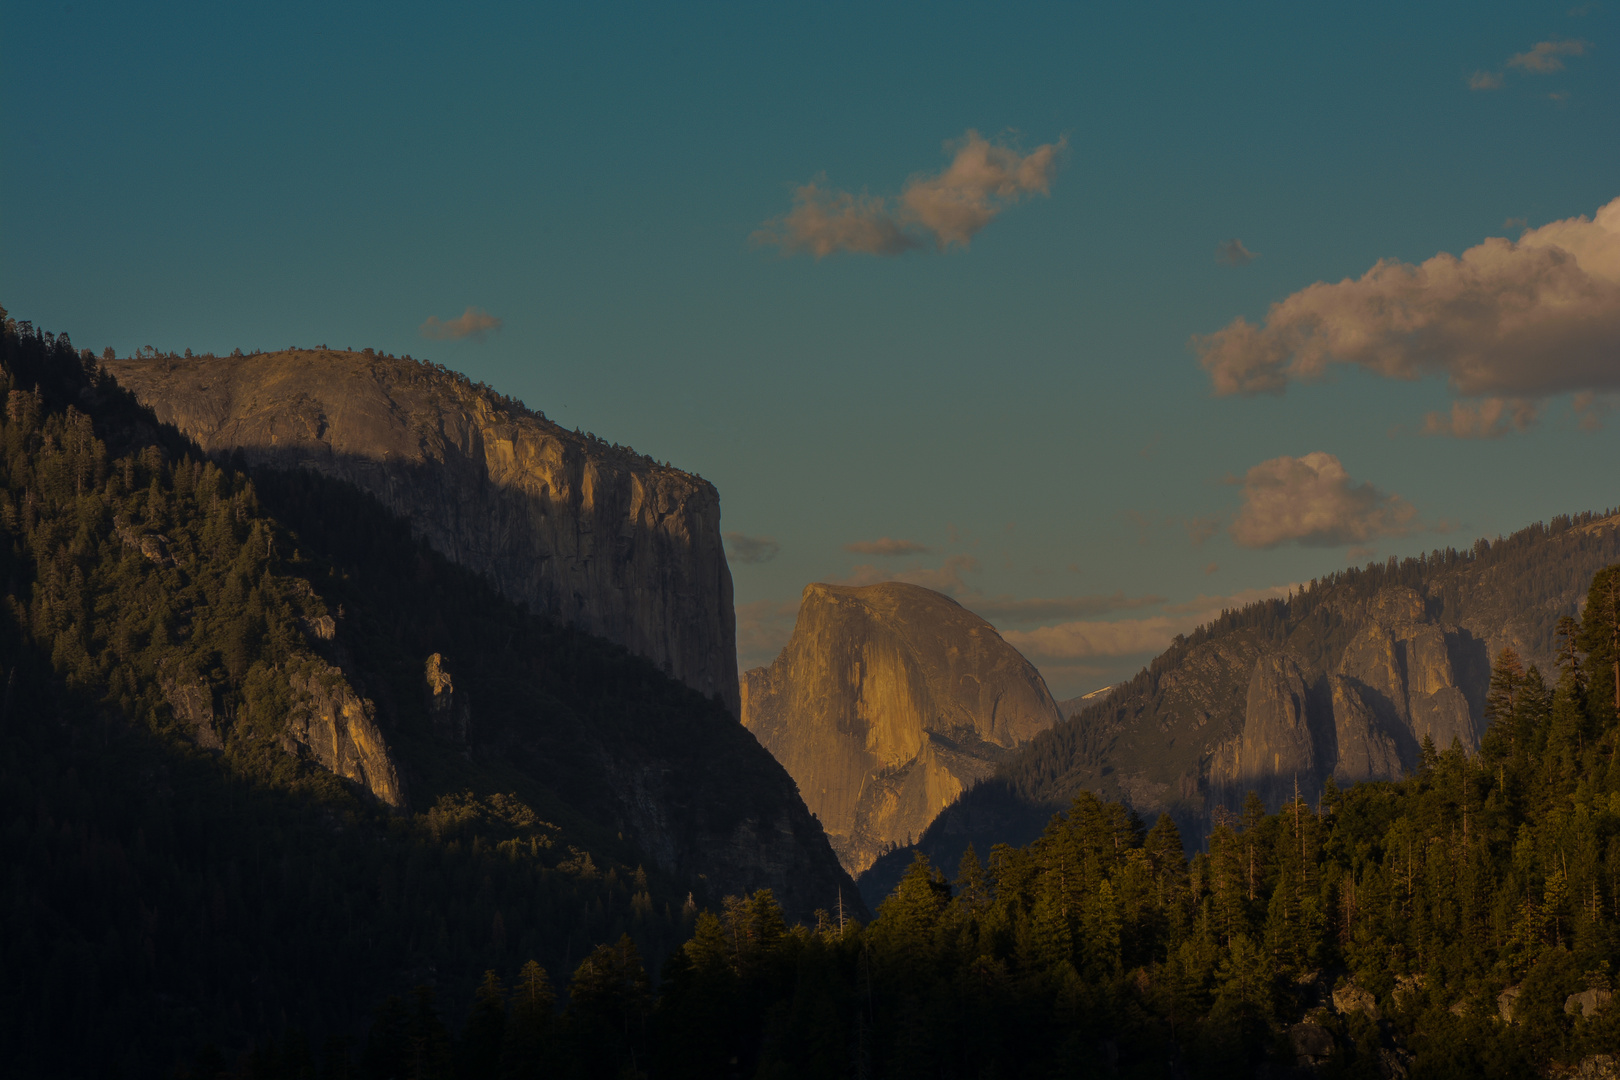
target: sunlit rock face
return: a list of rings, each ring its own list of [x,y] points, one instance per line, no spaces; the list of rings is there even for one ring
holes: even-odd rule
[[[104,366],[139,399],[210,452],[241,451],[251,464],[310,468],[368,490],[449,559],[486,575],[511,599],[629,648],[701,692],[719,697],[738,713],[732,582],[721,544],[719,495],[707,481],[600,440],[564,429],[432,365],[354,352],[294,350],[245,357],[113,360]]]
[[[295,700],[283,736],[283,748],[295,756],[309,757],[322,767],[367,789],[382,803],[395,809],[404,809],[405,797],[394,756],[375,720],[373,703],[356,695],[339,668],[317,664],[294,673],[290,681]]]
[[[1223,748],[1212,768],[1219,782],[1254,789],[1275,785],[1300,775],[1313,782],[1317,768],[1317,753],[1309,715],[1308,690],[1298,663],[1286,654],[1264,654],[1256,660],[1245,697],[1245,723],[1240,737]]]
[[[989,774],[1007,752],[1058,722],[1058,710],[1040,674],[985,621],[939,593],[909,584],[887,583],[857,588],[812,584],[805,589],[791,642],[770,666],[746,672],[742,686],[743,722],[789,771],[810,809],[818,816],[845,868],[857,874],[891,845],[913,839],[972,782]]]
[[[1297,782],[1304,793],[1313,796],[1328,774],[1342,785],[1359,781],[1399,779],[1417,766],[1425,737],[1442,751],[1456,742],[1468,753],[1477,750],[1480,730],[1454,672],[1446,632],[1429,618],[1420,594],[1402,585],[1383,588],[1369,600],[1334,669],[1321,677],[1314,692],[1298,658],[1287,650],[1263,650],[1254,661],[1240,731],[1216,748],[1209,777],[1216,790],[1232,794],[1254,789],[1274,805],[1289,796]]]

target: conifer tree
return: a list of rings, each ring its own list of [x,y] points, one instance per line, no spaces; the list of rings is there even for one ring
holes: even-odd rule
[[[502,1021],[501,1073],[512,1080],[543,1075],[554,1050],[552,1032],[555,995],[545,969],[537,961],[529,960],[522,966]],[[487,973],[479,998],[486,1001],[500,987],[497,980],[493,985]],[[485,1006],[489,1013],[493,1013],[493,1001]]]
[[[506,1023],[506,990],[495,970],[487,970],[475,994],[474,1001],[463,1032],[459,1048],[459,1065],[462,1076],[468,1078],[496,1078],[499,1074]]]

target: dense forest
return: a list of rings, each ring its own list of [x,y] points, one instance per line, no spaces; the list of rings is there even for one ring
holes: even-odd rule
[[[1029,844],[969,853],[949,875],[919,857],[869,922],[834,907],[800,924],[766,891],[733,898],[690,890],[647,867],[591,784],[566,779],[589,766],[578,732],[602,727],[611,739],[713,740],[716,776],[748,775],[709,729],[717,707],[618,648],[522,612],[421,545],[373,502],[312,475],[257,474],[203,456],[137,406],[66,340],[7,321],[0,343],[0,574],[7,584],[0,622],[0,1050],[12,1075],[288,1078],[761,1077],[1286,1076],[1556,1076],[1620,1045],[1620,1011],[1611,998],[1620,943],[1620,565],[1593,578],[1581,619],[1557,622],[1546,672],[1507,651],[1492,659],[1487,734],[1478,754],[1425,745],[1420,769],[1403,781],[1334,789],[1269,814],[1257,798],[1198,838],[1082,793]],[[407,798],[391,808],[289,746],[286,720],[298,707],[285,674],[336,664],[388,721]],[[485,759],[437,725],[423,687],[423,656],[442,650],[491,717],[537,701],[548,718],[537,746],[496,745],[556,760],[549,775]],[[182,707],[184,687],[201,687],[206,706]]]
[[[471,992],[483,970],[535,962],[569,970],[599,944],[629,936],[653,964],[688,934],[699,903],[719,901],[699,882],[670,880],[626,837],[600,748],[687,760],[691,779],[727,797],[663,808],[675,828],[695,814],[747,814],[782,787],[760,769],[779,769],[723,709],[622,648],[526,613],[413,539],[405,524],[353,489],[311,474],[249,474],[236,462],[209,459],[135,403],[67,340],[6,319],[0,350],[0,578],[0,866],[0,1052],[16,1075],[164,1075],[203,1044],[237,1049],[283,1027],[353,1041],[365,1031],[376,999],[427,980],[447,995]],[[351,683],[386,733],[403,797],[392,807],[326,769],[289,735],[299,676]],[[441,651],[472,732],[446,732],[432,714],[423,660]],[[728,820],[698,822],[724,835]]]
[[[1020,748],[940,815],[913,845],[941,865],[954,865],[967,843],[1027,842],[1081,789],[1131,803],[1153,817],[1161,808],[1173,813],[1192,851],[1204,849],[1217,812],[1239,812],[1250,785],[1224,782],[1211,764],[1245,731],[1250,676],[1257,656],[1284,654],[1299,667],[1306,686],[1306,724],[1314,730],[1322,771],[1297,776],[1306,797],[1317,802],[1337,741],[1331,677],[1369,621],[1368,609],[1392,592],[1420,601],[1424,619],[1445,635],[1452,675],[1476,725],[1482,726],[1492,662],[1491,645],[1509,644],[1548,671],[1557,664],[1559,621],[1577,610],[1596,571],[1620,559],[1620,511],[1557,516],[1494,540],[1481,539],[1466,550],[1448,548],[1348,569],[1313,580],[1285,598],[1263,600],[1227,612],[1176,641],[1140,671]],[[902,848],[885,855],[861,875],[860,883],[869,904],[889,892],[904,874],[914,849]],[[1292,796],[1286,772],[1261,787],[1270,810]],[[1404,772],[1415,769],[1419,742],[1414,738],[1402,748]]]
[[[1126,807],[1083,793],[1028,846],[967,853],[951,880],[920,856],[867,926],[823,913],[816,926],[790,926],[764,891],[699,914],[691,938],[663,963],[657,997],[630,940],[600,948],[574,971],[562,1012],[543,972],[530,967],[509,988],[490,970],[453,1037],[426,989],[383,1003],[357,1070],[359,1076],[803,1077],[1176,1076],[1513,1077],[1614,1069],[1620,1018],[1612,993],[1620,938],[1620,565],[1594,579],[1582,622],[1563,621],[1559,669],[1546,675],[1505,649],[1494,663],[1489,706],[1493,723],[1479,755],[1425,745],[1421,770],[1401,783],[1366,783],[1269,814],[1257,797],[1208,836],[1208,850],[1186,859],[1182,837],[1168,814],[1149,829]],[[306,1048],[297,1041],[263,1047],[242,1065],[243,1076],[316,1076]],[[539,1073],[513,1068],[520,1047],[544,1046]]]

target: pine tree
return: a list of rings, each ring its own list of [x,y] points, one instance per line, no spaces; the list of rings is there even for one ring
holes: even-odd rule
[[[1495,659],[1486,699],[1485,714],[1488,723],[1494,723],[1498,720],[1513,715],[1518,689],[1524,678],[1524,666],[1516,650],[1509,646],[1504,646]]]
[[[499,1075],[502,1050],[505,1039],[506,1015],[506,991],[495,970],[487,970],[477,990],[459,1047],[460,1071],[463,1080],[495,1080]]]
[[[501,1072],[514,1080],[542,1075],[552,1052],[552,1032],[555,995],[545,969],[537,961],[529,960],[521,969],[502,1023],[503,1041],[501,1056]]]

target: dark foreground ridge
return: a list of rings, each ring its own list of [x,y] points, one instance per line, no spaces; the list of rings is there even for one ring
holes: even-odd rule
[[[1567,624],[1555,685],[1504,650],[1489,688],[1492,723],[1478,756],[1423,745],[1414,775],[1400,782],[1367,782],[1268,814],[1257,794],[1211,831],[1208,851],[1188,860],[1174,819],[1163,814],[1149,831],[1128,808],[1084,792],[1028,846],[965,854],[952,882],[919,855],[869,927],[825,917],[814,927],[788,927],[768,892],[698,916],[691,938],[664,962],[657,997],[630,942],[600,949],[576,970],[561,1013],[529,972],[509,995],[491,971],[454,1038],[426,996],[383,1004],[365,1049],[363,1075],[503,1076],[527,1046],[558,1076],[972,1078],[994,1076],[1490,1078],[1613,1076],[1620,1021],[1612,985],[1620,955],[1620,727],[1615,686],[1620,657],[1620,565],[1597,575],[1582,625]],[[261,1052],[262,1076],[291,1076],[295,1042]],[[431,1047],[435,1071],[407,1071]]]
[[[234,1052],[284,1028],[354,1039],[383,995],[427,982],[450,1000],[469,993],[486,967],[515,972],[529,959],[561,972],[626,932],[653,964],[688,933],[700,906],[769,887],[794,919],[859,899],[785,773],[718,701],[686,687],[620,646],[529,614],[413,537],[403,523],[347,484],[310,473],[246,472],[241,459],[212,459],[153,418],[67,341],[6,321],[0,344],[0,577],[0,845],[8,883],[0,908],[0,1052],[18,1075],[163,1075],[206,1042]]]

